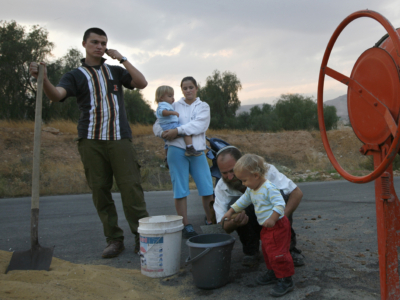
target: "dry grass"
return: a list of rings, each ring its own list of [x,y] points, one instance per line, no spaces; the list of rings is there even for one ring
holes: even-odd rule
[[[206,133],[206,135],[212,137],[210,136],[221,135],[226,135],[226,134],[239,136],[242,135],[247,135],[255,132],[251,131],[245,130],[244,131],[236,130],[232,130],[226,129],[218,130],[208,129]]]
[[[220,138],[239,148],[245,153],[256,153],[283,170],[291,169],[284,173],[289,177],[296,172],[303,173],[307,170],[330,173],[335,171],[325,153],[319,131],[308,132],[302,131],[295,132],[257,133],[248,131],[208,130],[206,136]],[[41,157],[41,195],[68,194],[86,193],[90,192],[86,182],[83,168],[74,138],[77,136],[76,123],[69,121],[52,121],[42,127],[53,127],[59,130],[61,134],[55,135],[48,132],[42,132]],[[31,192],[32,159],[34,122],[16,122],[0,121],[0,197],[10,197],[29,196]],[[169,173],[163,162],[165,154],[163,147],[164,143],[162,139],[154,137],[151,125],[132,124],[133,141],[141,167],[143,189],[147,191],[156,190],[172,190],[171,182]],[[374,167],[371,158],[363,156],[358,151],[362,144],[350,128],[339,130],[329,131],[328,136],[333,152],[341,165],[353,175],[363,175]],[[190,188],[195,188],[195,184],[190,180]],[[400,167],[400,162],[395,162],[395,166]],[[119,190],[114,184],[113,191]]]
[[[72,134],[77,135],[77,124],[71,121],[67,120],[54,120],[42,126],[43,127],[51,127],[61,130],[59,131],[65,134]]]
[[[86,183],[82,165],[81,163],[66,164],[45,160],[40,166],[40,195],[73,194],[90,192],[90,190]],[[18,197],[31,195],[32,171],[32,159],[26,157],[18,161],[11,162],[8,167],[0,168],[0,197]]]
[[[360,154],[359,150],[363,144],[356,136],[351,128],[346,127],[345,129],[328,131],[327,134],[330,146],[335,157],[339,164],[349,173],[356,176],[364,175],[373,169],[372,157]],[[322,141],[321,136],[319,131],[312,131],[311,134],[316,143],[312,147],[314,151],[309,151],[305,152],[303,159],[296,162],[296,171],[307,170],[331,173],[336,171],[327,156]]]
[[[20,129],[29,129],[33,130],[34,128],[34,122],[30,121],[14,121],[0,120],[0,128]]]
[[[360,171],[371,170],[373,169],[372,158],[371,156],[365,156],[360,153],[359,150],[362,147],[363,143],[359,140],[351,129],[346,129],[348,130],[342,131],[337,130],[328,132],[328,137],[332,151],[340,165],[348,172],[353,175],[359,175]]]
[[[153,127],[152,125],[132,124],[131,123],[131,128],[133,136],[138,136],[153,135]],[[245,135],[249,133],[253,133],[255,132],[248,131],[230,130],[226,129],[222,130],[215,130],[209,129],[206,133],[207,135],[212,136],[220,134],[242,135]]]
[[[51,161],[47,160],[43,166],[41,172],[41,178],[40,180],[41,184],[40,193],[43,194],[53,195],[58,194],[62,191],[62,194],[69,194],[86,193],[91,192],[86,182],[83,166],[81,162],[76,162],[68,164],[64,164],[59,162]]]
[[[58,129],[65,134],[77,134],[77,124],[69,120],[54,120],[49,122],[42,125],[42,127],[52,127]],[[25,129],[34,130],[34,121],[14,121],[0,120],[0,128],[19,129]],[[132,124],[130,125],[132,132],[133,136],[153,135],[152,125]]]
[[[151,125],[133,124],[130,125],[132,131],[132,135],[135,136],[153,135],[153,126]]]

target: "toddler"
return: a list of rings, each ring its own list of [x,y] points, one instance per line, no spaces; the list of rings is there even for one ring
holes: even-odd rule
[[[268,170],[268,166],[262,157],[252,154],[246,154],[239,159],[234,167],[234,171],[235,175],[247,188],[245,192],[231,207],[223,217],[229,220],[233,214],[242,211],[248,206],[253,203],[258,222],[263,227],[260,234],[260,238],[262,243],[262,251],[267,268],[266,272],[256,279],[259,284],[276,284],[270,292],[271,296],[282,296],[295,288],[291,277],[294,273],[294,266],[292,258],[289,251],[291,236],[291,228],[289,220],[284,214],[285,202],[280,192],[274,185],[264,177]]]
[[[174,91],[172,87],[168,86],[161,86],[157,88],[155,95],[155,102],[159,103],[156,112],[156,116],[163,131],[167,130],[174,129],[180,126],[178,119],[179,113],[175,111],[172,105],[174,101]],[[186,146],[185,156],[199,156],[203,153],[194,149],[192,142],[192,136],[183,136]],[[167,156],[168,147],[165,143],[164,150],[165,148],[165,155]]]

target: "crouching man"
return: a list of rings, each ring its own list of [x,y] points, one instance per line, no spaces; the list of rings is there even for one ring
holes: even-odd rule
[[[215,198],[214,207],[217,223],[221,223],[223,215],[227,212],[231,205],[245,192],[246,188],[239,179],[235,177],[233,170],[237,161],[242,155],[239,149],[233,146],[228,146],[217,152],[217,164],[220,170],[222,176],[215,188]],[[251,267],[258,263],[259,258],[260,232],[262,228],[259,224],[254,210],[254,206],[250,205],[236,217],[228,221],[223,221],[223,227],[226,232],[230,233],[236,230],[243,246],[243,251],[245,255],[242,261],[242,265]],[[295,266],[300,266],[304,265],[304,258],[300,251],[296,247],[296,235],[292,226],[293,220],[292,215],[300,203],[303,196],[302,191],[288,178],[277,170],[273,165],[269,164],[269,169],[266,175],[266,179],[273,183],[280,191],[286,203],[285,211],[284,212],[291,224],[291,235],[290,252]]]

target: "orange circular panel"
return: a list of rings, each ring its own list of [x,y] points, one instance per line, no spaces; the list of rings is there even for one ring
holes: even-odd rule
[[[393,43],[392,38],[388,35],[387,35],[381,39],[376,45],[385,50],[389,53],[392,57],[397,56],[396,51],[397,51],[394,44]],[[400,33],[400,28],[397,28],[396,30],[399,35]]]
[[[399,97],[400,87],[399,74],[395,62],[388,52],[380,48],[372,48],[365,51],[358,59],[355,64],[351,74],[351,78],[360,84],[365,90],[356,89],[348,87],[348,108],[349,118],[355,133],[362,142],[369,144],[381,144],[390,136],[391,132],[383,116],[372,103],[369,102],[362,96],[369,92],[382,103],[387,106],[397,123],[400,105]]]

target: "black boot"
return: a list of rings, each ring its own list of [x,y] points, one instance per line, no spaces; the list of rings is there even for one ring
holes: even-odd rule
[[[277,283],[270,292],[270,296],[271,295],[275,297],[279,297],[282,296],[291,291],[294,289],[294,284],[292,278],[293,277],[288,277],[284,278],[278,278],[277,280],[278,282]]]
[[[271,283],[276,283],[278,279],[275,276],[275,274],[273,270],[267,270],[264,274],[260,275],[256,280],[258,284],[262,285],[273,284]]]
[[[301,254],[301,250],[298,249],[294,247],[290,252],[295,267],[303,266],[305,264],[304,261],[304,256],[305,255]]]

